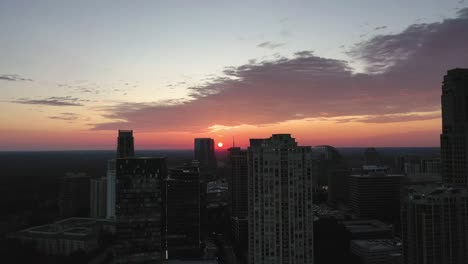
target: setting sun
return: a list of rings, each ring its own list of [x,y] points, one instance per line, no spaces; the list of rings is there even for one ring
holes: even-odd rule
[[[223,143],[221,142],[220,142],[217,144],[218,148],[222,148],[223,147]]]

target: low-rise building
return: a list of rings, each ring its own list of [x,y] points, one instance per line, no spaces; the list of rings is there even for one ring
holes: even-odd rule
[[[89,252],[99,247],[99,237],[103,231],[113,232],[114,224],[110,221],[105,219],[83,218],[78,218],[74,217],[65,219],[49,224],[33,227],[19,231],[9,236],[10,238],[14,238],[26,243],[33,242],[39,251],[46,255],[68,256],[75,252],[80,251]]]

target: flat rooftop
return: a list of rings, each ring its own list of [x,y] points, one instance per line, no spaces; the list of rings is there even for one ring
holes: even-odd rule
[[[376,220],[354,220],[350,221],[344,221],[343,224],[345,225],[346,229],[350,231],[352,233],[371,232],[378,231],[391,231],[391,226],[388,225],[380,221]]]
[[[377,239],[375,240],[353,240],[352,239],[351,244],[363,250],[370,252],[377,252],[384,251],[382,252],[391,251],[397,251],[401,250],[402,246],[401,242],[397,240],[393,239]]]

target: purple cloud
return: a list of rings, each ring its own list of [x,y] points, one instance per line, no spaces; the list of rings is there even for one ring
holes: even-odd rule
[[[412,25],[399,34],[377,36],[354,46],[348,55],[367,64],[367,73],[355,74],[347,61],[343,61],[320,57],[309,51],[298,52],[291,58],[282,57],[272,61],[253,62],[237,67],[227,67],[224,72],[225,76],[198,87],[192,87],[189,100],[173,102],[160,102],[152,104],[127,103],[108,108],[106,117],[121,121],[96,124],[94,130],[113,130],[126,127],[142,130],[159,131],[203,131],[214,125],[232,126],[243,125],[262,125],[306,118],[345,118],[340,122],[346,122],[346,116],[365,116],[351,121],[374,123],[406,121],[439,118],[434,114],[420,115],[413,112],[432,112],[440,110],[440,88],[442,77],[449,68],[468,67],[468,9],[462,9],[457,18],[445,20],[439,23]]]
[[[83,106],[82,102],[85,102],[90,100],[85,100],[69,96],[65,96],[67,97],[51,97],[43,99],[36,99],[22,98],[14,100],[9,101],[10,103],[25,104],[39,105],[52,106]]]

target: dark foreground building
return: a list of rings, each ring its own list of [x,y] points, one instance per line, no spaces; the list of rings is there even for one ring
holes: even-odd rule
[[[464,264],[468,259],[468,192],[464,189],[460,189],[443,187],[421,186],[414,186],[402,203],[402,233],[404,248],[404,253],[405,263],[410,264]]]
[[[162,261],[165,256],[163,250],[162,227],[162,190],[161,186],[162,180],[167,177],[166,158],[118,158],[116,164],[116,176],[117,180],[116,189],[116,234],[119,242],[119,246],[116,250],[116,263],[144,263]]]
[[[444,182],[451,184],[463,185],[467,186],[468,164],[468,74],[468,69],[454,69],[448,71],[447,75],[444,76],[441,99],[442,103],[442,123],[441,146],[441,155],[442,175]]]
[[[187,259],[200,257],[200,176],[198,167],[182,167],[184,168],[172,169],[169,172],[169,177],[164,180],[164,191],[165,217],[165,246],[167,253],[168,259]]]

